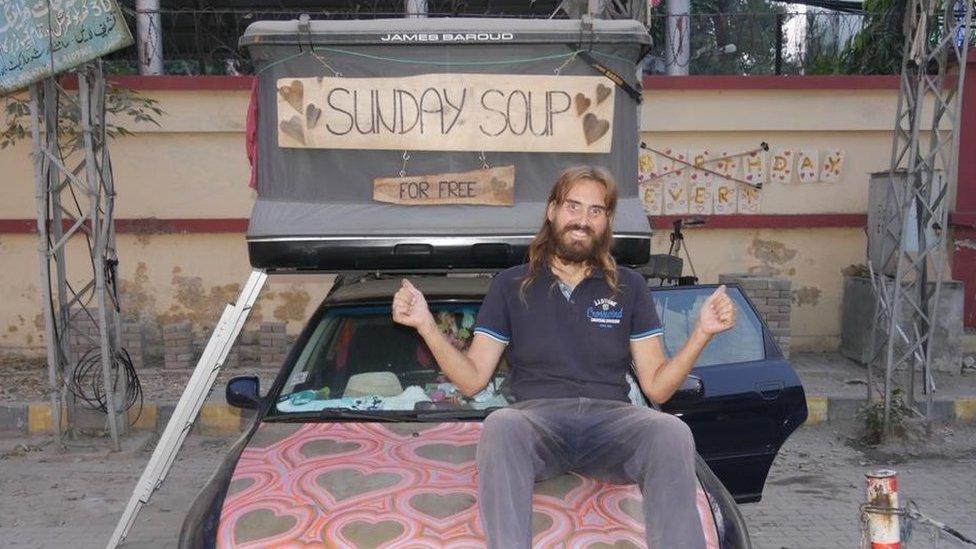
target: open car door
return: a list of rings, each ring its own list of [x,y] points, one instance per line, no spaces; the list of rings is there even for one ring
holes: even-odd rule
[[[760,500],[768,471],[779,449],[792,432],[807,419],[805,396],[799,378],[776,344],[757,311],[738,285],[727,285],[729,295],[737,306],[738,316],[735,328],[715,336],[700,356],[684,386],[661,408],[684,419],[693,431],[698,451],[739,503]],[[717,285],[697,285],[653,288],[652,292],[659,317],[665,329],[663,343],[669,356],[682,347],[697,322],[700,307]]]

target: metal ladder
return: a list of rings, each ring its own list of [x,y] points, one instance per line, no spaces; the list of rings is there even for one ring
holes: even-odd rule
[[[193,424],[249,314],[254,303],[267,279],[267,273],[253,269],[236,302],[226,306],[162,435],[107,545],[107,549],[114,549],[125,539],[138,513],[162,483]]]

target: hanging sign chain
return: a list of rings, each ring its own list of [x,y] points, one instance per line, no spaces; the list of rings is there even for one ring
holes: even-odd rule
[[[486,152],[482,151],[479,154],[479,159],[482,163],[482,167],[485,171],[490,169],[490,167],[486,159],[485,153]]]
[[[402,166],[399,172],[399,177],[405,177],[406,173],[407,162],[409,161],[410,157],[407,151],[403,151],[402,158]]]

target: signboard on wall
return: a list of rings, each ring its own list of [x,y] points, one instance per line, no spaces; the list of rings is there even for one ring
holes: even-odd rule
[[[278,145],[287,148],[369,149],[406,150],[606,153],[610,151],[613,130],[614,98],[613,84],[600,76],[579,76],[454,74],[427,74],[398,78],[280,78],[277,82]]]
[[[131,44],[132,38],[115,0],[3,0],[0,4],[0,94],[13,91]]]

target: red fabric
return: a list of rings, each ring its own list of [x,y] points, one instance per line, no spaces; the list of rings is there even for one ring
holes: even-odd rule
[[[258,190],[257,171],[257,128],[258,106],[257,83],[258,79],[254,78],[252,83],[250,96],[246,118],[246,152],[251,171],[249,187]]]

